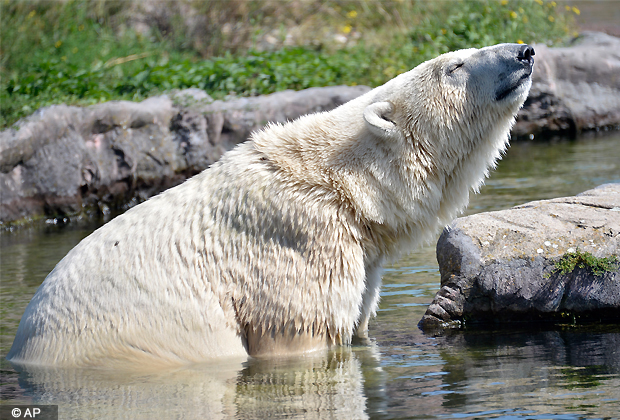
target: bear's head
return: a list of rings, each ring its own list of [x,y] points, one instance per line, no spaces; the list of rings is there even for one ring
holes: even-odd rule
[[[364,111],[364,118],[370,131],[383,138],[401,141],[408,139],[421,154],[430,153],[435,156],[421,156],[436,161],[441,155],[448,153],[456,158],[467,155],[470,151],[485,142],[493,142],[492,148],[503,148],[517,112],[526,99],[531,85],[534,51],[531,46],[519,44],[500,44],[480,49],[468,49],[450,52],[428,61],[388,82],[377,90],[372,102]]]
[[[514,44],[501,44],[479,49],[468,49],[447,53],[420,65],[370,92],[363,113],[366,128],[373,138],[370,142],[391,150],[387,155],[398,164],[391,175],[382,174],[377,183],[382,184],[383,192],[372,195],[368,193],[355,199],[364,214],[370,219],[401,226],[400,220],[436,220],[439,225],[449,222],[469,202],[469,191],[478,189],[507,146],[511,129],[518,111],[525,101],[531,86],[534,49],[528,45]],[[402,189],[389,200],[385,192],[395,185],[407,185],[407,189]],[[391,219],[386,214],[395,215]]]

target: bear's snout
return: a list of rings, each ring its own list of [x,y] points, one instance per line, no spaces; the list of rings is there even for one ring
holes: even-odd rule
[[[525,92],[526,96],[529,90],[534,63],[534,58],[535,52],[532,46],[525,44],[503,44],[497,47],[493,47],[488,51],[492,51],[502,57],[498,63],[491,62],[492,66],[501,69],[498,75],[498,84],[495,90],[495,100],[500,101],[510,98],[517,100],[519,95]]]
[[[532,56],[536,55],[535,54],[534,48],[528,45],[522,45],[518,52],[517,59],[521,61],[523,61],[532,62],[533,60]]]

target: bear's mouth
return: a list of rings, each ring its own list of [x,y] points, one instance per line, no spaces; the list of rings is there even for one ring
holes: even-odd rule
[[[530,78],[531,74],[531,70],[524,74],[513,84],[505,88],[500,89],[496,93],[495,100],[500,101],[506,98],[516,91]]]

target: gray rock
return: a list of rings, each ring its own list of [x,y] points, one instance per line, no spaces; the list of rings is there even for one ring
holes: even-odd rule
[[[201,90],[191,89],[151,98],[139,103],[115,101],[84,108],[61,105],[44,108],[10,128],[0,133],[0,222],[4,224],[31,218],[46,217],[66,217],[98,209],[104,213],[114,210],[123,210],[205,169],[225,152],[248,138],[251,132],[260,128],[268,122],[286,122],[308,113],[332,109],[368,91],[367,87],[339,86],[304,90],[300,92],[286,91],[260,97],[215,101]]]
[[[441,276],[441,287],[420,322],[420,327],[426,330],[459,326],[465,320],[470,323],[505,321],[552,320],[567,314],[585,317],[597,317],[620,321],[620,264],[616,264],[615,269],[596,276],[589,268],[576,268],[572,273],[562,274],[555,265],[566,253],[587,252],[600,258],[620,255],[620,184],[606,184],[577,196],[531,202],[507,210],[484,213],[458,219],[443,232],[437,244],[437,255]]]
[[[532,89],[512,131],[513,138],[547,137],[551,135],[569,136],[573,137],[583,131],[604,128],[620,129],[620,39],[602,33],[585,31],[568,48],[549,48],[544,45],[535,44],[535,66]]]

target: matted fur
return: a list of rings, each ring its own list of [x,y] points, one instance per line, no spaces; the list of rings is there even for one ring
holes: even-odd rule
[[[178,364],[236,355],[274,355],[316,350],[351,341],[354,332],[363,337],[378,305],[382,263],[429,239],[467,205],[470,190],[478,188],[507,145],[510,128],[529,91],[531,66],[517,58],[518,44],[504,44],[492,47],[457,51],[431,60],[331,112],[312,114],[283,125],[273,123],[227,154],[206,171],[119,216],[79,243],[50,273],[26,309],[8,358],[13,362],[58,365]],[[506,98],[496,100],[499,91],[507,86],[514,88]]]

